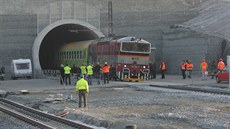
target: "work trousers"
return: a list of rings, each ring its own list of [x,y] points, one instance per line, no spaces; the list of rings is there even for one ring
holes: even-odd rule
[[[69,81],[69,85],[71,85],[71,81],[70,74],[65,74],[65,82],[67,86],[67,79]]]
[[[161,79],[165,79],[165,70],[161,70],[161,76],[162,74]]]
[[[75,84],[79,79],[79,75],[75,73],[72,73],[72,79],[71,79],[74,83]]]
[[[91,85],[92,85],[92,75],[89,75],[87,76],[88,80],[88,84]]]
[[[107,72],[105,73],[103,73],[104,80],[104,84],[109,83],[109,73]]]
[[[191,78],[192,70],[187,70],[187,74],[188,78]]]
[[[79,108],[82,107],[82,97],[84,102],[84,107],[88,106],[87,105],[87,94],[86,90],[79,90]]]
[[[182,75],[183,79],[186,79],[186,70],[184,69],[182,69]]]
[[[63,85],[64,84],[64,80],[65,78],[64,74],[61,74],[60,77],[60,84]]]
[[[97,79],[97,84],[100,84],[100,73],[95,73],[96,81]]]
[[[206,70],[202,70],[201,73],[202,71],[202,80],[207,80]]]

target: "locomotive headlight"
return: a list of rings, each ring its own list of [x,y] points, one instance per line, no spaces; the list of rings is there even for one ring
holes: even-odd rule
[[[125,64],[124,67],[127,67]]]
[[[143,68],[146,68],[146,66],[143,66]]]

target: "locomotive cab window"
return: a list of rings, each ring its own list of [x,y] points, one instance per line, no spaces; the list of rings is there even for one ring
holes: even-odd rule
[[[131,52],[144,53],[149,53],[150,51],[150,44],[145,43],[141,43],[129,42],[123,42],[121,47],[121,51],[127,52]]]

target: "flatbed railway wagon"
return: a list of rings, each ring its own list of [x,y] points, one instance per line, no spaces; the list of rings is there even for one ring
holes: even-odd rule
[[[149,61],[151,50],[151,43],[142,39],[134,37],[116,37],[114,38],[110,37],[108,38],[102,38],[94,40],[82,41],[80,42],[70,43],[60,49],[57,57],[59,64],[67,64],[72,65],[76,64],[80,66],[83,62],[84,64],[93,63],[99,62],[102,66],[106,61],[112,67],[110,69],[114,71],[112,76],[116,79],[130,81],[139,81],[144,79],[142,78],[149,73]]]

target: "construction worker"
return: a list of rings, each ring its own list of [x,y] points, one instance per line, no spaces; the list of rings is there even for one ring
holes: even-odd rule
[[[78,80],[77,73],[77,65],[75,63],[71,69],[71,73],[73,78],[73,82],[76,82]]]
[[[98,61],[95,66],[93,68],[93,73],[95,76],[97,80],[97,84],[100,84],[100,77],[101,71],[101,67]]]
[[[64,84],[65,74],[64,70],[64,66],[65,65],[61,64],[59,69],[60,75],[60,84],[63,85]]]
[[[65,78],[65,82],[67,86],[67,80],[69,80],[69,85],[71,85],[71,78],[70,77],[71,69],[68,65],[67,63],[66,66],[64,68]]]
[[[156,78],[155,71],[155,63],[149,63],[149,68],[150,72],[149,73],[149,77],[147,78],[152,79]]]
[[[183,79],[186,79],[186,66],[187,64],[185,60],[183,60],[180,67],[181,67],[182,75]]]
[[[107,63],[106,61],[103,67],[102,66],[102,71],[104,79],[104,84],[109,83],[109,77],[110,67]]]
[[[110,70],[109,75],[109,79],[112,80],[112,79],[117,80],[116,73],[116,67],[115,69],[114,65],[110,65],[110,69],[109,72]]]
[[[6,79],[5,78],[5,67],[1,65],[0,72],[1,81],[2,80]]]
[[[81,74],[81,70],[79,66],[77,64],[76,68],[77,68],[76,72],[77,80],[79,80]]]
[[[87,72],[88,84],[91,85],[92,85],[92,80],[93,70],[93,66],[90,64],[88,64],[87,68]]]
[[[84,63],[82,63],[82,65],[80,67],[81,71],[81,75],[82,74],[84,78],[86,78],[87,70],[87,69]]]
[[[0,74],[5,74],[5,67],[1,65],[0,72]]]
[[[211,71],[211,79],[214,79],[214,77],[216,73],[216,67],[217,69],[215,61],[212,61],[210,69]]]
[[[160,65],[160,69],[161,73],[162,74],[161,79],[165,79],[165,74],[166,66],[164,61],[161,61]]]
[[[188,60],[188,62],[186,66],[187,74],[189,79],[190,78],[191,80],[191,76],[194,65],[192,64],[191,60]]]
[[[218,71],[220,71],[224,69],[225,67],[225,63],[224,63],[222,58],[220,58],[217,66]]]
[[[77,81],[76,88],[76,93],[80,94],[79,95],[79,108],[83,107],[82,106],[82,98],[83,96],[84,104],[84,108],[88,107],[87,106],[87,96],[89,92],[89,89],[88,82],[85,80],[83,75],[80,75],[80,79]]]
[[[207,71],[208,65],[205,60],[206,59],[203,59],[200,65],[201,70],[202,74],[202,80],[207,80]]]

